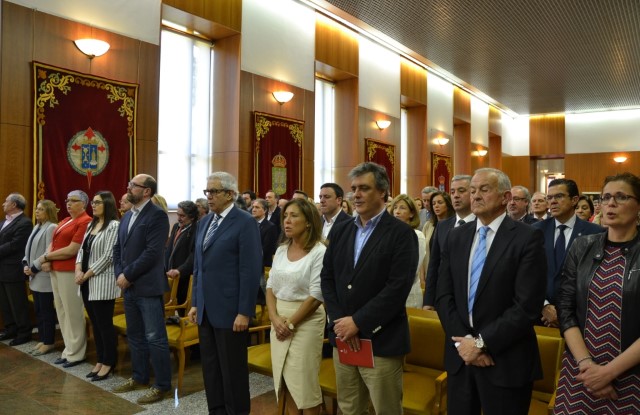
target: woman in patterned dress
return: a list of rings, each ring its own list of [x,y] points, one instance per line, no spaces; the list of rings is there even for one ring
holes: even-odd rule
[[[555,414],[640,414],[640,243],[637,223],[640,212],[640,179],[629,172],[605,178],[602,196],[603,224],[609,227],[605,233],[580,237],[572,245],[565,261],[558,303],[560,327],[568,347],[564,354],[558,387],[555,408]]]

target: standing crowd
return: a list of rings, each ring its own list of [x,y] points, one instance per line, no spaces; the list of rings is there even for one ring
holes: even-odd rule
[[[543,194],[512,183],[501,170],[486,168],[452,177],[448,192],[428,185],[416,199],[403,193],[392,198],[386,169],[374,163],[362,163],[349,172],[349,194],[334,182],[321,185],[317,205],[302,191],[296,190],[288,201],[269,189],[261,199],[250,189],[240,194],[235,176],[217,171],[206,179],[205,199],[178,203],[176,224],[170,229],[166,206],[154,178],[143,173],[132,178],[118,205],[111,191],[96,192],[91,200],[82,190],[70,191],[65,202],[68,216],[58,223],[55,203],[41,199],[35,209],[35,227],[25,213],[26,199],[14,192],[2,204],[7,218],[0,223],[0,304],[4,325],[0,338],[16,345],[32,341],[25,278],[33,295],[39,341],[29,353],[37,356],[53,351],[56,320],[60,326],[65,348],[55,363],[68,369],[85,360],[87,343],[83,310],[91,320],[98,360],[87,377],[96,382],[107,378],[117,365],[116,336],[112,320],[116,299],[123,296],[133,376],[113,389],[117,393],[146,388],[138,403],[161,401],[171,389],[171,370],[163,298],[170,278],[178,281],[178,303],[186,302],[191,282],[191,308],[185,317],[198,326],[203,377],[209,414],[248,414],[250,410],[248,359],[249,328],[257,303],[266,304],[271,324],[270,340],[275,392],[288,414],[319,414],[323,401],[318,378],[325,337],[332,347],[338,404],[343,414],[367,414],[371,404],[378,415],[402,413],[403,358],[411,350],[406,307],[437,311],[446,335],[444,361],[449,387],[447,407],[448,414],[528,414],[534,381],[543,377],[534,325],[558,328],[566,342],[555,400],[555,413],[640,414],[640,284],[640,178],[628,172],[605,178],[601,193],[593,199],[579,193],[576,181],[566,178],[552,180]],[[344,353],[361,353],[368,346],[372,351],[372,364],[359,366],[346,363]]]

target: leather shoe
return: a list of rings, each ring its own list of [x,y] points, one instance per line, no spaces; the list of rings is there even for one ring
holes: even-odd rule
[[[1,333],[0,331],[0,341],[5,340],[12,339],[16,337],[18,333],[14,333],[6,331],[2,331]]]
[[[31,341],[31,338],[29,337],[16,337],[15,339],[11,340],[12,341],[8,344],[11,346],[16,346],[21,345],[27,343]]]
[[[70,368],[78,365],[84,362],[84,358],[83,360],[77,361],[67,361],[67,362],[62,364],[62,367],[65,368]]]
[[[113,369],[113,367],[111,367],[107,373],[103,375],[99,375],[97,374],[93,377],[91,379],[92,383],[93,382],[101,381],[107,379],[110,374],[112,373]]]
[[[98,375],[99,372],[97,371],[93,371],[84,376],[87,378],[92,378]]]
[[[66,358],[60,357],[54,361],[54,364],[58,365],[65,364],[68,362]]]

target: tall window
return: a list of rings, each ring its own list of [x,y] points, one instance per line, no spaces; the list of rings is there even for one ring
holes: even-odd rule
[[[335,154],[334,150],[335,132],[335,87],[333,83],[320,79],[316,79],[315,86],[315,145],[314,152],[315,156],[314,165],[314,185],[317,190],[324,183],[334,181],[334,162]]]
[[[401,149],[400,166],[400,174],[401,178],[400,183],[400,187],[401,193],[407,194],[407,147],[408,143],[407,126],[407,112],[406,108],[401,108],[401,141],[400,145]]]
[[[159,106],[158,169],[158,193],[165,197],[170,208],[176,208],[179,202],[185,200],[194,200],[202,196],[202,190],[206,185],[206,177],[209,172],[211,155],[212,75],[212,67],[213,54],[210,43],[163,29],[161,36],[161,48]]]

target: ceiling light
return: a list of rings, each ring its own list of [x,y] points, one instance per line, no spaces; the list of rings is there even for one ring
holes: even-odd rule
[[[104,55],[108,51],[110,47],[109,43],[101,40],[95,39],[86,38],[84,39],[79,39],[74,41],[77,48],[91,59]]]
[[[294,94],[293,92],[285,91],[273,91],[272,94],[275,100],[281,105],[288,102],[293,98]]]

